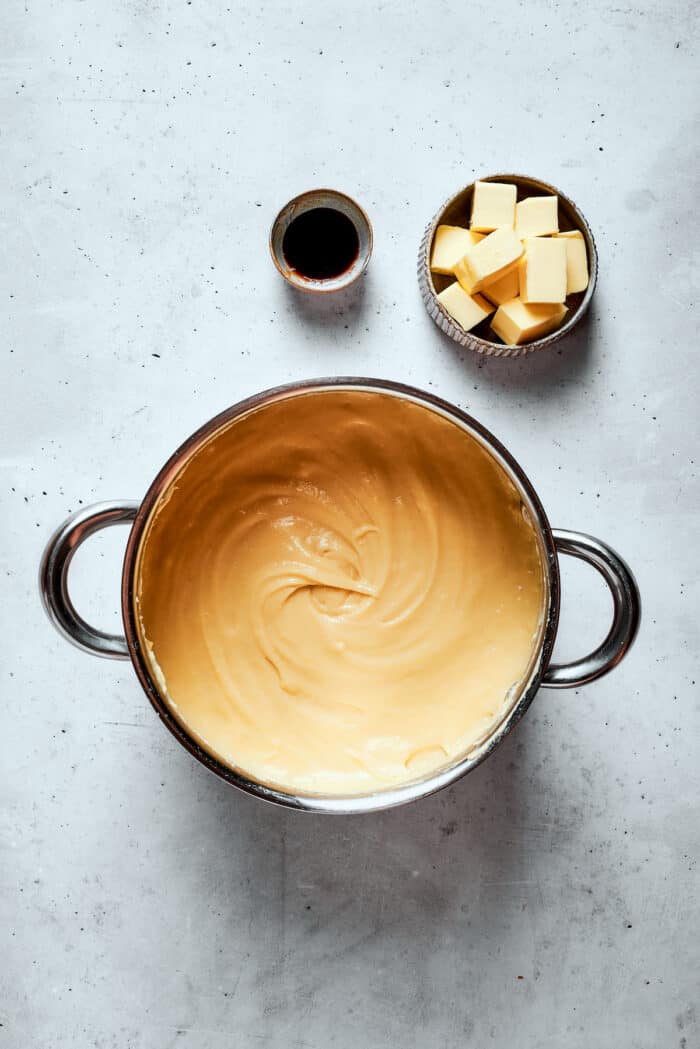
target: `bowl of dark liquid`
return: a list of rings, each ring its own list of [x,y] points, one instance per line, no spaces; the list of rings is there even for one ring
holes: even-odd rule
[[[351,198],[339,191],[320,189],[306,192],[287,203],[274,220],[270,235],[270,248],[273,260],[279,272],[291,285],[302,290],[321,292],[337,291],[347,287],[360,277],[366,268],[372,252],[373,238],[371,225],[365,211]]]

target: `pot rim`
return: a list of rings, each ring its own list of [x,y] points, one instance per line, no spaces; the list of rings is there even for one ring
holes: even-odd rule
[[[291,382],[262,391],[240,401],[210,419],[182,443],[157,474],[143,498],[130,531],[123,564],[121,591],[122,615],[129,655],[139,680],[157,714],[180,743],[211,772],[249,794],[294,809],[325,813],[353,814],[366,813],[401,805],[430,795],[461,778],[486,759],[523,716],[533,700],[551,658],[558,623],[560,600],[558,559],[550,524],[532,483],[514,457],[486,427],[458,407],[432,393],[402,383],[376,378],[341,376]],[[289,397],[337,390],[354,390],[383,393],[413,401],[456,421],[491,453],[505,470],[528,509],[543,548],[547,604],[539,643],[533,654],[529,677],[512,709],[489,736],[454,763],[412,782],[366,794],[341,795],[313,793],[295,794],[264,784],[223,763],[191,737],[164,699],[143,651],[137,625],[134,583],[142,539],[158,502],[187,461],[222,428],[252,411]]]

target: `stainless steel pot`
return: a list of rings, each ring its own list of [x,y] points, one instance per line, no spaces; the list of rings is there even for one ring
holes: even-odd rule
[[[604,542],[577,532],[551,529],[540,500],[523,470],[496,438],[468,414],[431,394],[398,383],[362,378],[330,378],[281,386],[240,402],[205,424],[178,449],[157,475],[142,502],[114,501],[88,506],[69,517],[49,540],[41,562],[40,585],[44,607],[55,626],[68,640],[87,652],[106,657],[131,660],[141,684],[162,721],[185,748],[214,773],[235,786],[268,801],[303,810],[334,813],[359,813],[390,807],[431,794],[461,777],[487,757],[525,713],[540,686],[562,688],[581,686],[605,674],[620,662],[635,638],[640,618],[640,597],[634,577],[622,558]],[[546,574],[547,603],[540,644],[533,658],[531,671],[513,705],[489,737],[451,765],[403,785],[365,795],[290,794],[248,777],[244,772],[226,766],[200,747],[173,714],[161,692],[139,643],[134,606],[135,574],[138,555],[148,520],[187,460],[229,422],[282,399],[333,390],[363,390],[411,400],[452,420],[483,445],[500,464],[515,485],[538,533]],[[69,565],[76,550],[89,536],[106,527],[118,524],[132,524],[123,565],[121,603],[125,635],[109,635],[90,626],[74,608],[68,592]],[[552,664],[550,660],[557,630],[560,602],[558,555],[567,553],[590,564],[602,575],[611,592],[614,608],[612,625],[603,643],[593,652],[569,664]]]

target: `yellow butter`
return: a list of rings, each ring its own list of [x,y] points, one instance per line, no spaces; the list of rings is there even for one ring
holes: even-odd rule
[[[545,304],[535,305],[523,303],[521,299],[515,298],[499,307],[491,322],[491,329],[508,345],[519,345],[547,334],[559,325],[567,314],[567,307],[562,304]]]
[[[454,267],[454,273],[462,286],[470,294],[474,294],[490,281],[494,281],[517,263],[524,251],[523,246],[512,229],[499,228],[468,250],[465,255]]]
[[[515,209],[517,192],[515,185],[502,183],[476,181],[474,185],[471,220],[470,225],[472,230],[483,232],[490,232],[501,227],[507,227],[513,230],[515,218]]]
[[[437,299],[450,315],[466,331],[470,330],[492,313],[494,309],[493,305],[480,295],[470,296],[456,280],[453,284],[437,295]]]
[[[508,269],[505,274],[493,281],[488,282],[483,286],[482,293],[486,297],[493,303],[498,306],[510,300],[519,295],[519,272],[517,264]]]
[[[583,235],[579,230],[568,231],[557,234],[557,239],[561,238],[566,243],[567,255],[566,261],[567,279],[567,294],[585,291],[588,286],[589,279],[587,249]]]
[[[530,197],[518,202],[515,209],[515,232],[521,238],[537,236],[547,236],[558,232],[558,197],[554,195],[546,196]]]
[[[520,269],[520,297],[524,303],[564,303],[567,292],[567,250],[565,240],[557,238],[526,237],[523,242],[525,249],[525,253]]]
[[[433,241],[430,269],[434,272],[446,275],[451,275],[455,264],[461,259],[469,248],[480,241],[484,235],[465,228],[447,225],[439,225],[436,231]]]

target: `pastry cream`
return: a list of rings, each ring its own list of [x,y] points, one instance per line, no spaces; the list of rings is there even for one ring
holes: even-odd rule
[[[141,636],[155,675],[176,717],[210,753],[253,778],[292,792],[361,793],[398,785],[452,762],[490,733],[509,708],[529,672],[541,635],[545,593],[540,544],[515,488],[498,462],[459,426],[424,406],[380,392],[339,391],[309,392],[273,402],[227,425],[185,464],[147,526],[137,569],[137,596]]]

